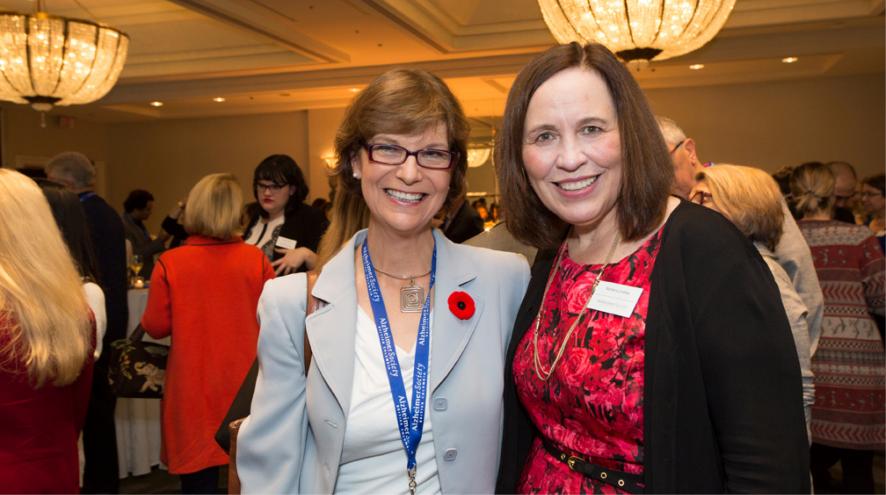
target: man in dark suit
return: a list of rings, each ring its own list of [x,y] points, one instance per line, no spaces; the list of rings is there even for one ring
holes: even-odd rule
[[[107,330],[103,340],[103,353],[95,364],[91,396],[83,433],[85,461],[83,484],[83,493],[119,493],[119,473],[114,418],[115,398],[110,389],[107,374],[111,342],[125,337],[128,317],[127,300],[127,273],[124,230],[120,215],[94,191],[95,181],[95,167],[85,155],[75,152],[64,152],[52,158],[45,168],[48,178],[63,185],[78,195],[85,212],[98,265],[98,282],[104,292],[107,318]]]

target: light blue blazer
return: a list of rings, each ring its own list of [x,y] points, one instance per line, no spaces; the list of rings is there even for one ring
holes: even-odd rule
[[[243,493],[332,493],[335,489],[350,404],[354,370],[357,299],[355,287],[354,252],[366,237],[365,229],[354,236],[337,255],[325,265],[313,288],[313,296],[327,304],[311,314],[305,323],[306,279],[302,273],[267,281],[257,309],[261,326],[258,348],[259,372],[250,415],[241,426],[237,446],[237,466]],[[440,485],[444,493],[494,493],[499,460],[503,414],[502,398],[505,358],[515,317],[529,280],[529,268],[523,256],[451,243],[439,230],[433,230],[437,245],[437,270],[433,304],[432,344],[429,381],[430,411]],[[447,300],[453,291],[466,291],[475,301],[476,311],[470,319],[460,320],[449,310]],[[313,357],[306,379],[303,364],[303,333],[306,326]],[[403,486],[391,487],[394,492],[405,488],[405,453]]]

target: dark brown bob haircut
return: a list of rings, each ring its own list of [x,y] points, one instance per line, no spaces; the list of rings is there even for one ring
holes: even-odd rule
[[[533,60],[519,73],[508,95],[502,131],[498,136],[495,150],[498,180],[502,195],[502,205],[508,228],[517,239],[542,249],[555,247],[561,243],[570,226],[547,208],[532,189],[525,171],[522,153],[525,118],[530,101],[537,89],[555,74],[574,67],[581,67],[599,74],[606,83],[616,111],[621,147],[623,177],[616,206],[618,224],[623,239],[628,241],[640,239],[651,232],[663,219],[673,178],[673,165],[656,120],[643,93],[630,73],[608,49],[598,44],[581,45],[575,42],[548,49]]]
[[[335,193],[332,209],[332,221],[321,243],[320,250],[321,266],[346,241],[359,229],[365,227],[368,212],[362,194],[360,181],[354,177],[352,164],[365,144],[377,134],[391,134],[414,135],[442,123],[445,127],[450,151],[458,152],[458,158],[451,168],[450,186],[443,206],[445,210],[466,191],[465,177],[467,166],[467,145],[470,127],[460,104],[448,87],[439,77],[425,70],[400,68],[390,70],[380,75],[357,95],[347,110],[335,138],[337,164],[333,173],[333,186]]]

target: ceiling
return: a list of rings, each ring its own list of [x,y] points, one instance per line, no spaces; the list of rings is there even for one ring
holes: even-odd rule
[[[406,65],[428,69],[446,79],[470,116],[501,115],[507,92],[517,71],[539,52],[555,43],[542,20],[536,0],[45,0],[51,14],[92,19],[125,31],[131,38],[129,58],[117,86],[101,101],[87,106],[62,108],[53,111],[108,122],[230,115],[342,107],[375,76],[391,67]],[[738,0],[722,32],[706,47],[682,57],[663,61],[635,73],[643,88],[665,88],[834,76],[884,72],[884,0]],[[37,3],[32,0],[0,0],[0,10],[33,12]],[[799,58],[792,64],[781,63],[787,55]],[[689,70],[691,64],[705,64],[702,70]],[[155,100],[165,103],[161,108],[148,105]]]

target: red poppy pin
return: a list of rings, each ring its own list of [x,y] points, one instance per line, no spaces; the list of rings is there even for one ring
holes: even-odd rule
[[[475,303],[468,293],[461,291],[456,291],[451,293],[448,299],[448,305],[451,312],[458,318],[462,320],[470,319],[475,314]]]

